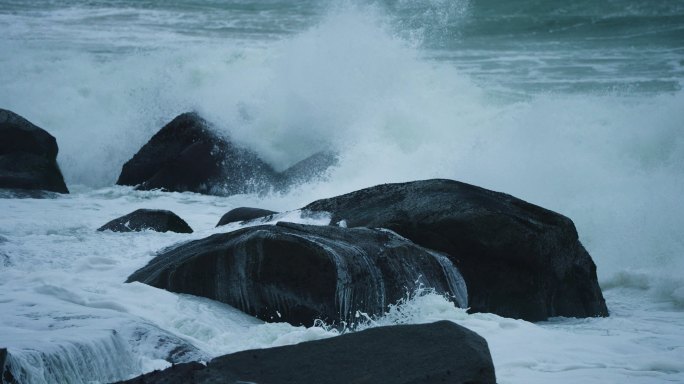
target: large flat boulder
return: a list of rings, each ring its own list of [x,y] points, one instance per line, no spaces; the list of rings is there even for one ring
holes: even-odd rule
[[[462,273],[468,287],[468,303],[472,312],[491,312],[503,316],[538,321],[554,316],[580,317],[607,316],[608,312],[597,278],[595,264],[580,242],[573,222],[564,216],[508,195],[452,180],[437,179],[404,183],[379,185],[340,196],[314,202],[302,209],[311,212],[328,212],[332,214],[332,225],[344,221],[349,226],[380,227],[390,229],[424,247],[446,253]]]
[[[336,164],[337,158],[332,154],[318,153],[304,160],[282,173],[277,172],[253,151],[233,143],[229,138],[216,133],[214,127],[196,113],[188,112],[178,116],[162,128],[128,161],[124,165],[116,184],[134,186],[141,190],[157,189],[180,192],[186,191],[214,195],[226,196],[244,193],[261,193],[273,190],[283,190],[292,185],[310,180],[320,175],[329,167]]]
[[[45,130],[36,126],[22,117],[11,111],[0,109],[0,188],[7,189],[50,191],[60,193],[69,193],[56,160],[58,149],[56,139]]]
[[[138,281],[174,292],[191,294],[221,301],[266,321],[285,321],[295,325],[312,325],[317,318],[330,323],[353,322],[357,311],[371,315],[380,315],[391,305],[419,286],[431,288],[450,297],[461,307],[467,307],[467,294],[465,285],[458,271],[444,255],[422,248],[389,231],[363,228],[347,228],[281,223],[274,225],[262,225],[211,236],[207,238],[186,243],[158,255],[147,265],[130,276],[127,282]]]
[[[98,231],[129,232],[149,230],[160,232],[192,233],[193,231],[187,223],[173,212],[166,210],[144,209],[139,209],[121,217],[115,219],[98,228]]]
[[[291,346],[245,351],[216,358],[205,367],[200,364],[181,364],[165,370],[144,375],[126,382],[130,384],[233,383],[298,384],[306,383],[327,384],[351,383],[360,384],[426,384],[439,383],[462,384],[483,384],[496,382],[495,371],[486,341],[474,332],[448,321],[441,321],[430,324],[381,327],[322,340],[307,342]]]

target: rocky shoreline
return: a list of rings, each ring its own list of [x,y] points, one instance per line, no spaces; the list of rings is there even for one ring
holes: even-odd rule
[[[329,215],[328,225],[318,226],[280,222],[264,224],[278,213],[258,208],[237,208],[223,215],[216,226],[237,222],[250,225],[244,228],[177,245],[160,251],[148,265],[130,275],[127,282],[137,281],[174,292],[191,294],[226,303],[264,321],[308,326],[321,319],[334,326],[347,322],[359,311],[369,315],[379,315],[409,291],[420,287],[432,289],[470,312],[486,312],[529,321],[542,321],[554,316],[589,317],[609,316],[596,274],[596,265],[580,242],[574,224],[569,218],[506,194],[451,180],[434,179],[376,186],[313,202],[298,210],[303,215]],[[215,358],[206,366],[192,362],[136,379],[130,382],[302,382],[417,383],[450,382],[495,383],[494,369],[485,339],[452,323],[440,322],[428,325],[379,328],[295,346],[243,352]],[[337,162],[334,152],[321,152],[282,172],[276,172],[254,152],[214,133],[210,124],[195,113],[185,113],[168,123],[124,165],[117,183],[143,189],[223,195],[279,191],[323,177]],[[53,136],[15,113],[0,109],[0,188],[19,197],[57,197],[68,190],[56,161],[58,146]],[[148,230],[192,233],[192,228],[173,212],[162,210],[138,210],[103,225],[97,230],[122,232]],[[2,383],[16,383],[16,368],[9,364],[11,352],[2,348]],[[407,374],[390,381],[388,375],[400,371]],[[422,360],[410,360],[417,349]]]

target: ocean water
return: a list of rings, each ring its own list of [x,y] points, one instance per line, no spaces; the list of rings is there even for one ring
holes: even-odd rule
[[[325,326],[305,328],[279,323],[265,324],[224,305],[122,281],[164,247],[233,228],[213,229],[222,213],[241,205],[291,212],[286,219],[306,222],[294,210],[313,200],[381,183],[440,177],[451,178],[508,193],[571,217],[595,262],[611,315],[604,319],[558,319],[536,324],[484,314],[469,315],[429,291],[411,295],[382,318],[368,320],[360,313],[358,327],[449,319],[474,330],[488,339],[500,383],[641,383],[684,382],[684,91],[684,1],[445,1],[327,1],[149,0],[0,0],[0,106],[18,113],[55,135],[60,147],[59,162],[72,194],[54,199],[0,199],[0,347],[8,347],[25,370],[26,382],[112,381],[169,365],[154,346],[159,338],[194,345],[193,358],[202,359],[244,349],[287,344],[337,335],[338,331]],[[167,121],[184,111],[196,110],[232,139],[255,150],[279,170],[321,149],[338,150],[342,161],[323,179],[280,194],[223,198],[184,193],[139,192],[113,185],[124,163]],[[153,233],[114,234],[94,232],[101,224],[138,208],[171,208],[197,231],[190,235]]]

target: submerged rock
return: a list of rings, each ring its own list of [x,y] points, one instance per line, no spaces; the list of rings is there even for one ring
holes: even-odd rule
[[[285,187],[292,185],[297,185],[305,183],[314,179],[320,176],[330,168],[338,164],[338,156],[336,153],[329,151],[320,151],[296,163],[281,173],[280,177]]]
[[[130,319],[124,324],[119,323],[119,329],[112,329],[106,334],[94,334],[86,332],[68,341],[47,337],[44,342],[38,341],[29,347],[23,346],[10,349],[0,349],[0,384],[45,383],[108,383],[125,379],[141,372],[145,369],[142,362],[164,360],[173,364],[183,364],[195,361],[207,361],[210,357],[187,341],[150,324],[143,323],[130,327],[136,320]],[[102,323],[111,324],[107,319],[101,318]]]
[[[276,172],[271,166],[259,158],[255,152],[232,143],[228,138],[216,134],[208,122],[195,112],[180,114],[158,132],[124,165],[117,181],[117,185],[130,185],[142,190],[158,189],[181,192],[185,191],[224,196],[245,193],[261,193],[273,190],[282,190],[297,182],[307,181],[318,176],[333,164],[333,155],[315,154],[282,173]]]
[[[278,212],[258,208],[244,207],[240,207],[232,210],[223,215],[217,224],[216,227],[225,225],[231,223],[236,222],[240,222],[255,219],[275,214]]]
[[[1,265],[5,267],[12,265],[9,255],[5,254],[4,252],[0,250],[0,265]],[[2,236],[0,236],[0,244],[7,242],[7,239]]]
[[[353,383],[360,384],[415,384],[420,383],[483,384],[496,382],[495,372],[487,342],[479,335],[463,327],[448,321],[441,321],[430,324],[379,327],[322,340],[312,341],[289,346],[244,351],[215,358],[205,367],[198,364],[180,365],[161,371],[141,376],[125,383],[168,384],[195,383],[199,384],[218,383],[249,383],[294,384],[308,383],[325,384]]]
[[[129,232],[147,230],[151,230],[159,232],[163,232],[192,233],[193,231],[187,223],[173,212],[166,210],[138,209],[138,210],[113,220],[98,228],[98,232],[108,230],[116,232]]]
[[[36,126],[22,117],[8,110],[0,109],[0,188],[6,189],[29,190],[40,190],[61,193],[69,193],[56,160],[58,149],[56,139],[46,131]]]
[[[580,242],[573,222],[566,217],[505,194],[450,180],[428,180],[405,183],[380,185],[340,196],[314,202],[302,209],[311,212],[328,212],[332,214],[332,224],[344,221],[350,227],[359,226],[388,228],[424,247],[445,252],[463,274],[468,287],[468,302],[472,312],[491,312],[502,316],[538,321],[554,316],[580,317],[607,316],[608,312],[596,275],[596,267],[590,256]]]
[[[158,255],[148,265],[132,274],[127,282],[138,281],[174,292],[191,294],[221,301],[266,321],[285,321],[295,325],[312,325],[317,318],[328,322],[353,321],[356,310],[370,315],[380,315],[391,305],[420,286],[432,288],[451,297],[461,307],[467,307],[467,294],[465,285],[458,271],[444,255],[420,247],[389,231],[363,228],[350,229],[337,227],[304,225],[281,222],[275,225],[255,226],[186,243]]]

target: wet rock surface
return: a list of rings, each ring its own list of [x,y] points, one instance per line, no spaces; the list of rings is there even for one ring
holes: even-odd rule
[[[222,216],[216,226],[222,226],[230,223],[237,222],[241,222],[255,219],[275,214],[278,212],[258,208],[244,207],[240,207],[231,210]]]
[[[404,183],[380,185],[339,196],[314,202],[303,208],[306,212],[331,212],[333,225],[343,221],[350,227],[362,226],[388,228],[424,247],[446,253],[463,275],[468,287],[468,302],[472,312],[491,312],[503,316],[538,321],[554,316],[580,317],[607,316],[608,311],[597,280],[595,263],[580,242],[573,222],[564,216],[508,195],[452,180],[437,179]]]
[[[266,321],[285,321],[295,325],[312,325],[317,318],[331,324],[354,321],[356,310],[371,315],[381,315],[389,304],[393,304],[419,287],[428,287],[447,295],[461,307],[467,307],[467,294],[465,284],[458,271],[444,255],[422,248],[388,231],[363,228],[350,229],[337,227],[304,225],[280,222],[276,225],[255,226],[186,243],[158,255],[146,266],[130,276],[127,282],[138,281],[174,292],[191,294],[221,301]]]
[[[38,127],[22,117],[11,111],[0,109],[0,188],[4,189],[36,191],[45,191],[61,193],[69,193],[56,160],[58,146],[55,138],[45,130]],[[36,195],[32,197],[49,197],[42,195]],[[17,197],[22,197],[20,192]]]
[[[274,348],[244,351],[215,358],[206,367],[196,363],[177,365],[160,372],[155,372],[127,381],[128,384],[139,383],[153,384],[158,383],[178,384],[183,383],[249,383],[294,384],[308,383],[327,384],[350,383],[365,384],[472,383],[496,383],[495,371],[486,341],[474,332],[448,321],[441,321],[429,324],[380,327],[327,339]]]
[[[179,115],[157,132],[123,167],[117,182],[120,185],[131,185],[143,190],[159,189],[182,192],[186,191],[209,194],[231,194],[252,192],[268,184],[275,174],[271,167],[259,159],[255,153],[235,145],[225,138],[216,134],[207,122],[196,113],[191,112]]]
[[[178,116],[162,128],[128,161],[124,165],[116,184],[134,186],[141,190],[161,189],[166,191],[187,192],[224,196],[246,193],[264,193],[273,190],[283,190],[294,184],[306,182],[318,177],[331,166],[337,164],[337,158],[334,154],[324,152],[315,154],[303,160],[281,173],[275,171],[272,166],[263,161],[256,152],[233,143],[228,137],[217,134],[213,126],[196,113],[188,112]]]
[[[147,230],[151,230],[159,232],[163,232],[192,233],[193,231],[187,223],[173,212],[166,210],[138,209],[136,211],[113,220],[98,228],[98,231],[129,232]]]

